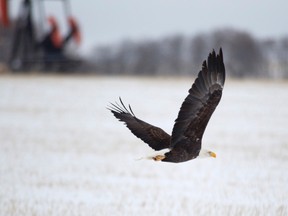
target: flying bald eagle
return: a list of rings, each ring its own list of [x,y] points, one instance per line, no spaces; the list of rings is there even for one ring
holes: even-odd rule
[[[209,54],[207,62],[205,60],[202,65],[202,69],[198,74],[198,76],[190,89],[188,95],[183,102],[173,128],[172,134],[171,136],[161,129],[143,121],[137,118],[133,112],[130,106],[127,108],[119,97],[121,105],[117,103],[113,104],[108,108],[119,121],[123,121],[133,134],[149,145],[152,148],[157,151],[168,148],[170,151],[162,155],[158,155],[152,157],[155,161],[174,162],[174,163],[183,162],[193,159],[200,155],[203,156],[217,157],[215,153],[211,151],[201,149],[201,143],[204,132],[210,118],[220,101],[225,80],[225,68],[223,58],[222,49],[220,48],[219,54],[216,55],[215,51]]]

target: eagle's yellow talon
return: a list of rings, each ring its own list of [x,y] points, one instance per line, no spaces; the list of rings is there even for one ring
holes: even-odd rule
[[[161,161],[166,157],[163,155],[158,155],[152,158],[156,161]]]

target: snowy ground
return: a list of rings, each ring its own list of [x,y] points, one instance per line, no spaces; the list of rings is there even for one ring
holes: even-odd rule
[[[205,147],[217,153],[217,159],[200,159],[180,164],[164,163],[138,159],[154,153],[150,148],[132,135],[105,107],[116,100],[121,96],[126,103],[130,103],[135,113],[139,118],[161,127],[170,133],[179,108],[194,79],[154,78],[80,77],[32,76],[0,76],[0,215],[68,215],[220,215],[288,215],[288,134],[287,130],[288,108],[288,83],[261,81],[235,81],[227,80],[223,97],[206,130],[203,142]]]

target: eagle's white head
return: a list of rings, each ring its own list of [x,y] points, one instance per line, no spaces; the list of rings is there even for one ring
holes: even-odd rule
[[[216,158],[216,153],[213,152],[209,150],[203,149],[201,149],[199,154],[198,158],[202,158],[211,157]]]

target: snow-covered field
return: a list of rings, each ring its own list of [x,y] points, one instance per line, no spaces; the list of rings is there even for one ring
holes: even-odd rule
[[[80,215],[194,215],[288,215],[288,83],[267,81],[239,81],[227,80],[222,100],[209,123],[205,133],[203,142],[205,147],[218,153],[216,159],[198,159],[184,163],[176,164],[156,162],[139,158],[155,154],[153,150],[139,140],[105,108],[109,103],[117,100],[120,95],[124,102],[131,104],[136,115],[143,120],[161,127],[170,133],[180,106],[195,78],[178,79],[172,78],[141,78],[57,76],[0,76],[0,215],[59,215],[63,216]]]

